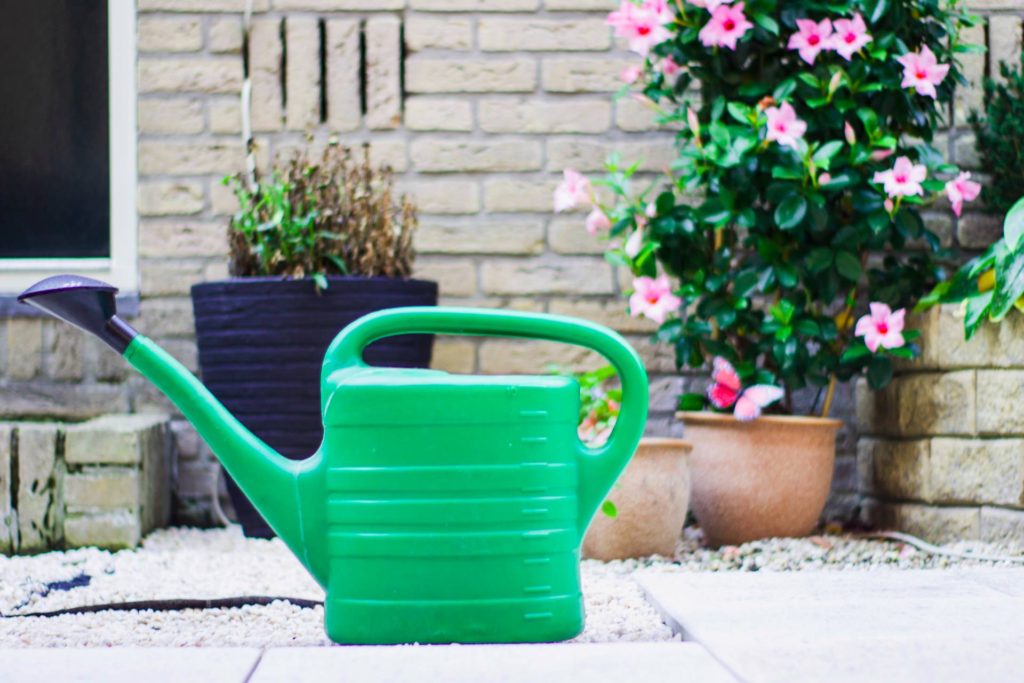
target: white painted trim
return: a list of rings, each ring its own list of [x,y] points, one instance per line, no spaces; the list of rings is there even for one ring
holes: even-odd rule
[[[55,259],[0,259],[0,292],[12,294],[20,292],[39,279],[62,272],[87,272],[90,276],[112,283],[124,293],[138,292],[137,181],[136,9],[134,0],[108,0],[109,119],[110,161],[110,218],[111,258]]]

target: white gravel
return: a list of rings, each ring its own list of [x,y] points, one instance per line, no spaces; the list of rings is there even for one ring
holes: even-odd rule
[[[282,596],[322,600],[324,594],[280,541],[245,539],[237,528],[206,530],[175,528],[153,532],[139,550],[111,553],[90,548],[28,557],[0,558],[0,613],[7,615],[121,601],[185,598],[221,598],[248,595]],[[712,551],[699,547],[699,532],[688,530],[676,557],[614,562],[583,561],[581,571],[587,614],[586,630],[576,642],[675,640],[629,576],[641,566],[667,572],[701,571],[870,569],[881,565],[898,568],[936,568],[989,563],[930,556],[902,544],[831,535],[799,539],[775,539]],[[172,612],[118,611],[54,617],[0,618],[0,647],[39,646],[313,646],[330,644],[323,632],[323,608],[303,609],[280,601],[269,606]],[[949,547],[981,554],[1024,555],[1020,547],[962,542]],[[69,581],[73,587],[47,585]]]

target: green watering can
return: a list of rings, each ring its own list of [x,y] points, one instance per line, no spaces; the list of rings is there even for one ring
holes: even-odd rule
[[[18,298],[103,339],[164,393],[198,431],[269,524],[326,591],[326,632],[334,642],[356,644],[476,642],[548,642],[571,638],[582,631],[584,618],[578,566],[581,541],[592,516],[632,455],[645,427],[648,397],[646,373],[635,351],[616,332],[573,318],[503,311],[447,308],[398,308],[365,316],[340,332],[326,352],[321,378],[324,437],[320,450],[304,461],[288,461],[252,434],[179,362],[116,316],[114,287],[92,279],[66,275],[43,279]],[[617,368],[623,388],[622,410],[611,438],[602,447],[590,448],[577,439],[579,388],[575,379],[558,376],[464,376],[429,370],[368,367],[362,360],[363,349],[378,338],[411,333],[482,335],[545,339],[588,347],[604,355]]]

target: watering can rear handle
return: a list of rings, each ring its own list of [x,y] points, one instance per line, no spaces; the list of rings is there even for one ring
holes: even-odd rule
[[[631,457],[645,427],[648,405],[648,378],[642,362],[634,349],[618,334],[602,326],[578,319],[560,316],[486,309],[431,307],[409,307],[384,310],[364,317],[347,327],[334,339],[327,352],[323,369],[324,381],[334,370],[366,364],[362,358],[363,349],[375,340],[399,334],[430,334],[496,336],[550,340],[589,348],[607,358],[618,372],[622,385],[622,405],[613,433],[603,446],[592,448],[579,442],[580,500],[580,531],[581,535],[608,490]]]

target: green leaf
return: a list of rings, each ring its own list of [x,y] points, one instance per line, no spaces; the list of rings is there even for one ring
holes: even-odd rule
[[[658,197],[655,204],[657,214],[660,216],[671,214],[675,206],[675,198],[672,192],[663,192]]]
[[[610,500],[605,500],[601,506],[601,510],[603,514],[610,518],[616,518],[618,513],[616,505]]]
[[[729,147],[731,140],[730,132],[727,126],[717,121],[715,121],[709,125],[709,132],[715,144],[724,149]]]
[[[751,108],[748,106],[738,102],[728,102],[727,107],[728,112],[738,123],[750,125],[751,121],[750,118]]]
[[[867,372],[867,377],[869,385],[872,389],[877,390],[883,388],[891,381],[893,374],[893,368],[891,360],[884,356],[874,356],[869,364]]]
[[[902,347],[885,350],[887,354],[893,357],[909,360],[912,360],[916,355],[915,349],[910,346],[906,346]]]
[[[772,177],[776,179],[802,180],[804,176],[804,172],[802,168],[795,168],[783,166],[775,166],[772,170]]]
[[[733,295],[738,298],[745,298],[757,287],[759,279],[759,273],[755,270],[748,270],[738,274],[734,281],[733,290]]]
[[[794,304],[786,299],[782,299],[770,309],[773,318],[785,325],[789,324],[796,309],[795,308]]]
[[[857,181],[857,177],[853,174],[847,171],[843,171],[832,176],[828,182],[821,184],[821,189],[832,190],[841,190],[853,186]]]
[[[869,138],[874,136],[874,135],[878,129],[878,117],[874,110],[866,107],[863,107],[857,110],[857,116],[864,126]]]
[[[780,83],[774,90],[772,95],[775,100],[780,102],[788,99],[795,89],[797,84],[794,78],[788,78]]]
[[[604,253],[604,257],[607,262],[615,266],[631,269],[632,265],[631,261],[620,251],[616,250],[609,250]]]
[[[888,0],[867,0],[865,6],[868,16],[868,22],[873,25],[878,23],[884,16],[888,7]]]
[[[813,155],[812,160],[819,168],[828,169],[832,159],[840,152],[844,144],[844,141],[833,140],[822,145]]]
[[[704,409],[705,405],[705,397],[703,394],[690,392],[680,395],[678,403],[678,409],[682,411],[699,411]]]
[[[718,226],[723,225],[729,221],[732,215],[730,211],[724,206],[721,200],[715,198],[711,198],[704,202],[698,210],[698,215],[702,221]]]
[[[839,362],[842,364],[850,364],[860,360],[865,357],[870,356],[871,352],[863,342],[858,342],[848,348],[847,348],[841,356]]]
[[[1020,297],[1024,294],[1024,250],[1014,252],[1003,252],[997,259],[995,273],[996,283],[989,313],[990,319],[996,322],[1001,321]]]
[[[1004,240],[1008,249],[1012,252],[1016,250],[1021,237],[1024,232],[1024,198],[1020,198],[1011,208],[1007,214],[1004,223]]]
[[[799,274],[795,266],[788,264],[780,264],[774,267],[774,272],[780,285],[787,288],[795,287],[799,280]]]
[[[908,208],[903,208],[895,215],[894,220],[896,226],[900,233],[906,237],[912,239],[918,238],[923,234],[925,227],[922,219],[916,210]]]
[[[805,198],[798,194],[794,193],[789,196],[778,205],[774,213],[774,219],[780,229],[787,230],[794,228],[802,222],[807,213],[808,206]]]
[[[779,35],[779,27],[777,22],[769,15],[761,13],[756,13],[752,15],[752,17],[755,23],[769,33],[773,35]]]
[[[832,265],[834,257],[834,252],[832,249],[819,247],[811,250],[805,263],[810,273],[818,273],[828,269]]]
[[[816,76],[812,73],[807,71],[801,71],[797,77],[804,83],[815,89],[820,89],[820,83]]]
[[[992,290],[984,293],[966,298],[965,333],[965,339],[969,341],[982,323],[988,318],[988,314],[992,300],[995,292]]]
[[[851,252],[847,251],[838,251],[835,256],[835,262],[837,271],[844,277],[849,280],[855,282],[859,280],[862,272],[861,264],[859,258]]]
[[[325,254],[325,257],[333,263],[339,270],[341,274],[345,275],[349,274],[348,266],[338,255],[334,254]]]
[[[870,214],[867,219],[869,226],[876,235],[878,235],[891,225],[892,220],[887,212],[883,210],[879,210]]]
[[[817,322],[809,318],[802,318],[794,324],[795,331],[804,336],[817,337],[821,335],[821,327]]]

